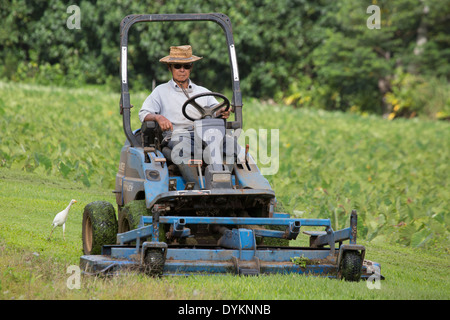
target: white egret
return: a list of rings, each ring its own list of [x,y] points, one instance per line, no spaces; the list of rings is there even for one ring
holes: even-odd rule
[[[76,200],[72,199],[67,207],[62,211],[57,214],[54,219],[52,223],[53,228],[52,229],[50,235],[48,239],[50,239],[51,236],[54,230],[57,226],[62,226],[63,230],[63,237],[65,241],[65,223],[67,219],[69,211],[72,205],[77,202]]]

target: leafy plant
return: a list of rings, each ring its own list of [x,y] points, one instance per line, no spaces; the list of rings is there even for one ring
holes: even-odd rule
[[[417,120],[409,121],[401,119],[391,122],[377,117],[309,109],[296,109],[286,106],[263,104],[258,101],[247,100],[244,109],[245,129],[277,129],[279,138],[279,155],[270,155],[278,159],[278,171],[273,175],[266,176],[288,213],[301,212],[302,217],[331,218],[335,230],[348,226],[351,209],[357,209],[359,237],[376,242],[388,242],[417,247],[438,248],[448,247],[450,238],[448,170],[450,143],[448,123]],[[118,108],[119,95],[97,88],[66,89],[0,82],[0,166],[39,174],[57,176],[93,187],[101,186],[110,190],[114,187],[121,148],[125,140]],[[131,95],[133,106],[132,129],[140,126],[136,110],[147,94],[137,93]],[[268,163],[259,163],[261,169]]]
[[[450,114],[450,96],[449,85],[446,79],[439,79],[432,77],[424,77],[406,73],[397,68],[396,75],[392,81],[392,90],[385,94],[385,99],[389,106],[391,111],[387,118],[391,120],[400,117],[414,117],[420,115],[425,115],[430,118],[435,119],[447,119]]]
[[[301,257],[292,257],[290,258],[291,262],[295,264],[300,266],[301,268],[305,268],[309,263],[310,265],[310,260],[302,255]]]
[[[360,237],[377,242],[391,242],[409,246],[445,248],[449,246],[449,221],[446,214],[449,210],[448,172],[446,164],[450,156],[448,123],[415,120],[411,121],[400,119],[394,122],[370,116],[363,116],[309,109],[291,109],[275,105],[252,103],[245,104],[244,113],[254,115],[244,123],[247,128],[279,129],[279,171],[267,177],[288,213],[299,212],[305,217],[331,218],[335,230],[349,226],[350,211],[356,208],[358,215],[358,233]]]

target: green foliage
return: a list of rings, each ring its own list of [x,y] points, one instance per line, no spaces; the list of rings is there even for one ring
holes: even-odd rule
[[[115,91],[119,89],[118,73],[119,57],[119,24],[122,18],[131,13],[163,13],[222,12],[228,15],[232,21],[243,94],[258,98],[282,100],[289,104],[331,110],[351,110],[357,112],[390,113],[392,106],[384,102],[385,95],[393,92],[403,83],[395,83],[396,68],[425,82],[440,81],[442,90],[449,91],[448,78],[450,74],[450,38],[447,31],[450,8],[443,0],[415,1],[404,0],[392,1],[385,0],[373,1],[347,0],[338,2],[330,0],[311,1],[303,0],[288,1],[250,0],[236,2],[232,0],[155,1],[151,0],[135,2],[98,0],[94,1],[82,0],[78,2],[81,12],[81,29],[67,29],[66,22],[72,13],[67,13],[68,4],[61,0],[41,1],[1,0],[0,25],[0,77],[10,80],[69,86],[81,86],[85,84],[106,84]],[[136,90],[151,90],[153,81],[157,84],[168,80],[169,72],[157,59],[167,55],[170,45],[192,44],[196,54],[205,57],[196,67],[194,78],[199,84],[207,84],[214,91],[222,91],[230,85],[228,58],[223,33],[219,26],[211,22],[188,23],[166,23],[135,24],[130,32],[129,47],[129,60],[130,86]],[[367,7],[374,4],[381,8],[381,29],[367,29]],[[447,108],[437,100],[431,112],[429,108],[417,108],[414,112],[434,118],[446,118]],[[427,96],[433,96],[433,86],[424,89]],[[413,96],[413,104],[421,106],[420,97]]]
[[[403,89],[403,84],[395,83],[395,69],[397,68],[424,82],[431,82],[436,78],[442,77],[441,88],[449,92],[448,45],[449,38],[440,24],[431,24],[432,19],[448,20],[444,13],[450,10],[439,1],[413,2],[407,0],[397,1],[365,1],[349,0],[339,2],[325,8],[318,21],[314,26],[319,29],[318,42],[303,60],[308,61],[307,76],[298,77],[283,96],[286,103],[332,110],[349,110],[356,112],[390,113],[393,107],[385,102],[385,95],[390,95],[396,90],[409,91],[407,87]],[[423,100],[416,94],[411,94],[406,98],[416,105],[415,114],[422,114],[434,119],[436,114],[446,108],[442,101],[434,105],[433,112],[422,104]],[[368,29],[365,22],[369,16],[365,11],[370,4],[377,4],[381,10],[381,29]],[[419,47],[417,43],[420,26],[424,29],[427,42]],[[422,92],[427,96],[432,96],[433,90],[431,86],[422,88]],[[425,5],[429,11],[425,13]],[[411,111],[404,114],[411,115]]]
[[[284,106],[261,104],[257,101],[246,101],[244,109],[245,128],[279,129],[279,169],[276,174],[267,177],[288,212],[309,217],[331,218],[335,230],[348,226],[351,209],[357,209],[359,216],[358,229],[361,237],[376,242],[387,241],[415,247],[449,247],[449,202],[448,169],[450,142],[448,123],[418,120],[408,121],[401,119],[391,122],[377,117],[309,109],[295,109]],[[0,166],[64,178],[95,187],[114,188],[121,147],[125,140],[118,108],[119,95],[93,88],[67,89],[30,85],[0,83]],[[131,95],[133,105],[141,105],[146,94]],[[139,128],[137,110],[132,111],[132,128]],[[260,169],[268,165],[259,163]]]
[[[385,99],[388,104],[390,112],[388,118],[393,119],[400,116],[405,117],[414,117],[420,114],[432,119],[450,119],[450,92],[448,89],[448,82],[443,78],[426,78],[403,72],[401,69],[397,69],[396,74],[392,81],[392,91],[385,94]]]
[[[293,109],[275,105],[263,105],[256,103],[245,104],[244,114],[250,114],[245,123],[247,128],[279,129],[279,169],[277,174],[267,177],[287,211],[301,217],[331,218],[335,230],[349,226],[350,211],[355,208],[358,213],[358,231],[360,236],[374,242],[393,242],[408,246],[449,248],[450,240],[448,213],[450,196],[448,183],[449,179],[448,170],[450,140],[448,123],[438,123],[427,121],[409,121],[401,120],[390,122],[376,117],[351,115],[338,112],[327,112],[308,109]],[[260,168],[268,165],[259,164]]]
[[[24,85],[14,86],[0,82],[0,90],[2,94],[0,100],[0,143],[0,166],[47,174],[55,174],[71,180],[81,181],[87,186],[91,185],[92,177],[95,177],[95,183],[108,187],[112,187],[119,156],[117,147],[123,143],[124,137],[121,131],[121,122],[118,116],[113,117],[113,110],[118,110],[118,98],[105,92],[84,89],[74,90],[50,87]]]
[[[302,257],[292,257],[290,258],[291,262],[295,264],[300,266],[301,268],[305,268],[309,263],[310,265],[310,261],[309,259],[304,257],[305,256],[300,256]]]

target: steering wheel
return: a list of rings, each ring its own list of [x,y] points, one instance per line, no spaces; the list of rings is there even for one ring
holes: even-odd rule
[[[206,92],[191,97],[183,104],[182,108],[182,112],[184,116],[188,119],[192,121],[203,119],[213,118],[215,112],[220,109],[224,106],[226,106],[225,111],[228,111],[230,107],[230,102],[228,98],[222,94],[214,92]],[[222,102],[211,108],[204,106],[200,106],[195,100],[201,97],[205,97],[206,96],[210,96],[222,98],[223,100]],[[195,119],[189,116],[186,112],[186,107],[190,104],[197,110],[201,113],[201,119]]]

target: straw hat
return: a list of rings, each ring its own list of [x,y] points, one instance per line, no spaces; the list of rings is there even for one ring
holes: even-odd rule
[[[160,62],[169,64],[170,63],[189,63],[202,59],[202,57],[198,57],[193,55],[192,52],[192,47],[189,45],[185,45],[181,46],[171,46],[170,48],[170,52],[169,56],[167,56],[159,60]]]

